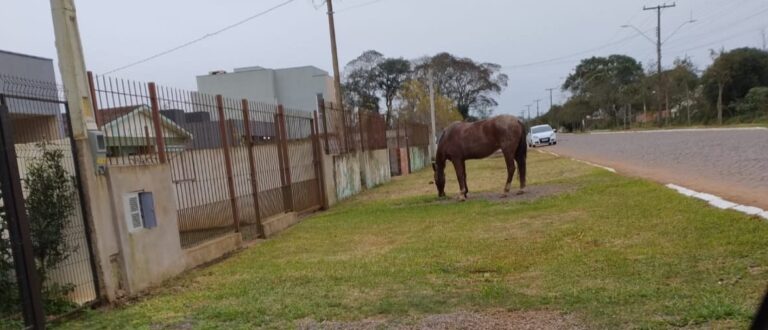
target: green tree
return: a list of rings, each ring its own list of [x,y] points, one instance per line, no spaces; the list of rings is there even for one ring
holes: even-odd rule
[[[717,106],[718,123],[722,123],[724,112],[724,107],[741,99],[754,87],[761,86],[768,86],[768,52],[753,48],[740,48],[729,51],[712,52],[714,62],[705,72],[702,78],[704,89],[704,94],[709,103]]]
[[[480,63],[468,58],[460,58],[448,53],[441,53],[426,59],[416,67],[417,80],[426,81],[430,70],[432,70],[434,82],[437,92],[453,101],[462,118],[471,119],[473,114],[481,115],[488,112],[488,109],[499,105],[493,96],[499,94],[508,84],[508,76],[501,72],[501,66],[493,63]]]
[[[736,110],[739,115],[754,116],[768,116],[768,87],[755,87],[750,90],[744,98],[744,99],[737,104]]]
[[[608,57],[594,57],[583,60],[567,78],[562,88],[571,92],[575,97],[579,97],[579,104],[586,102],[596,109],[601,109],[616,120],[616,126],[619,122],[619,114],[624,104],[630,104],[635,101],[642,84],[644,76],[642,65],[632,57],[621,55],[612,55]]]
[[[408,79],[411,73],[411,63],[405,59],[399,58],[387,58],[378,63],[373,72],[373,77],[376,84],[385,101],[386,109],[386,120],[387,124],[391,124],[393,115],[393,103],[403,85]]]
[[[696,89],[699,83],[699,78],[697,74],[695,65],[687,58],[684,59],[676,59],[674,63],[674,68],[666,72],[665,75],[669,83],[667,88],[671,107],[680,110],[685,109],[686,113],[686,121],[689,126],[691,123],[691,117],[694,113],[690,112],[695,100],[695,95]]]
[[[353,108],[360,108],[370,110],[378,113],[380,109],[378,93],[379,87],[376,78],[376,71],[379,64],[384,61],[384,56],[380,53],[374,50],[369,50],[360,55],[359,57],[349,62],[345,67],[342,87],[345,104]]]
[[[76,203],[73,177],[66,170],[63,166],[64,152],[47,143],[39,143],[38,147],[42,150],[42,155],[30,164],[24,182],[28,195],[25,201],[28,215],[32,240],[34,258],[36,262],[36,267],[43,283],[47,280],[49,272],[68,258],[74,247],[70,247],[67,243],[65,235],[65,230],[69,224],[74,213]]]
[[[425,84],[418,80],[410,80],[405,82],[398,96],[400,107],[400,116],[411,118],[423,122],[429,122],[431,119],[430,98],[428,88]],[[435,97],[435,112],[436,130],[439,132],[453,122],[463,120],[452,101],[446,97],[436,94]]]

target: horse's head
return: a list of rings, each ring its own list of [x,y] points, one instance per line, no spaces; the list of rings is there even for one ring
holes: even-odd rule
[[[432,164],[434,175],[434,181],[437,188],[439,198],[440,197],[445,197],[446,195],[444,190],[445,188],[445,180],[444,165],[442,166],[438,165],[435,161]]]

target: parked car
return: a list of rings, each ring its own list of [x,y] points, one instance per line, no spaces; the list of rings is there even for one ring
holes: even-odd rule
[[[548,125],[540,125],[531,127],[527,135],[527,142],[529,147],[535,147],[545,145],[556,145],[557,141],[556,130]]]

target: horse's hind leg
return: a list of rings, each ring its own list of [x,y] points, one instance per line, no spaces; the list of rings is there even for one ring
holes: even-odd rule
[[[501,197],[506,199],[511,189],[511,185],[516,169],[514,156],[515,150],[512,148],[503,148],[502,151],[504,155],[505,161],[507,168],[507,178],[503,193]]]

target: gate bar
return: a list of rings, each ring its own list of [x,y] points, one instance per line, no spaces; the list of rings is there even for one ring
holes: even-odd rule
[[[219,125],[224,155],[228,189],[232,209],[232,213],[234,220],[235,231],[240,233],[240,220],[235,191],[231,158],[226,126],[226,118],[224,112],[223,98],[222,95],[216,95],[216,101],[219,120]]]
[[[265,234],[260,213],[260,207],[258,195],[259,191],[258,182],[258,178],[255,163],[253,148],[254,148],[253,133],[251,130],[249,114],[249,107],[248,100],[242,98],[242,106],[244,125],[246,136],[248,155],[248,160],[251,177],[250,179],[254,205],[257,230],[258,234],[257,237],[261,238],[265,238]]]
[[[2,183],[3,195],[3,202],[6,209],[6,216],[8,223],[16,275],[22,300],[25,324],[36,329],[45,329],[45,320],[40,279],[35,266],[29,224],[25,207],[17,161],[12,135],[9,112],[5,95],[0,94],[0,142],[0,179]]]

